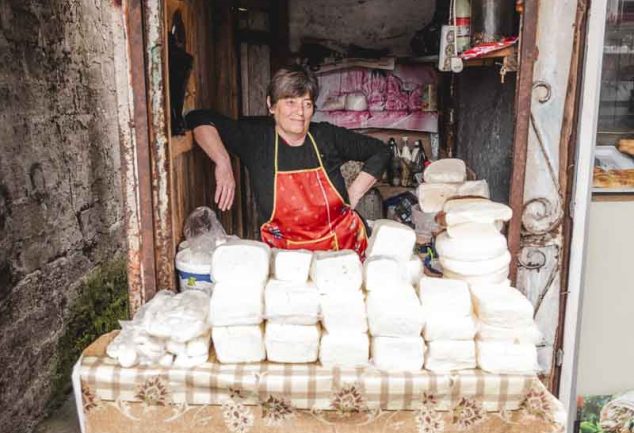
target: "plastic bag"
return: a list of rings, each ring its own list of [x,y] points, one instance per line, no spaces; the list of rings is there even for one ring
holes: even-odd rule
[[[218,245],[225,242],[228,237],[223,227],[218,220],[214,211],[208,207],[202,206],[195,209],[188,217],[184,225],[184,235],[187,241],[189,249],[195,253],[208,253]]]

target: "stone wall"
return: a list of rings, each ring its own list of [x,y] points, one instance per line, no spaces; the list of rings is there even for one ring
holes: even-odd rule
[[[55,395],[60,359],[68,355],[59,344],[70,323],[87,276],[107,267],[122,254],[124,237],[116,95],[113,52],[112,0],[0,0],[0,173],[0,366],[0,432],[26,433],[45,412],[51,396]]]

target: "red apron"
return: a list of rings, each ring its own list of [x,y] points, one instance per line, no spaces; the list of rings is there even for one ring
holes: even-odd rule
[[[308,136],[319,161],[319,168],[279,172],[278,167],[279,136],[276,132],[275,145],[275,169],[273,210],[270,220],[263,224],[260,230],[262,240],[273,247],[285,249],[334,250],[352,249],[363,257],[367,244],[367,237],[364,225],[360,217],[343,199],[326,174],[315,140],[309,132]]]

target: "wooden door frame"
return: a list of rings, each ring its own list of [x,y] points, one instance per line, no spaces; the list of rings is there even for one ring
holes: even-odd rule
[[[603,47],[606,21],[607,5],[604,0],[590,1],[583,72],[582,89],[579,106],[579,121],[577,133],[576,164],[574,172],[575,180],[573,188],[571,210],[574,216],[574,222],[569,240],[571,244],[569,262],[565,321],[562,328],[563,336],[563,355],[559,390],[559,397],[569,414],[567,431],[571,431],[574,417],[570,415],[576,413],[576,399],[578,355],[582,299],[583,301],[585,260],[587,245],[588,217],[592,193],[592,173],[598,116],[603,58]]]

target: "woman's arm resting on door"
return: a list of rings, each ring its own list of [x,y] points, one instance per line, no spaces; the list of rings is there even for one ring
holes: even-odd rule
[[[231,208],[234,199],[235,191],[235,181],[232,169],[231,159],[225,147],[215,126],[207,125],[201,125],[193,128],[194,139],[215,164],[215,179],[216,183],[215,202],[221,211],[225,211]]]
[[[363,171],[362,170],[355,179],[348,189],[348,194],[351,206],[354,209],[363,195],[370,190],[371,187],[375,184],[377,180],[374,176]]]

